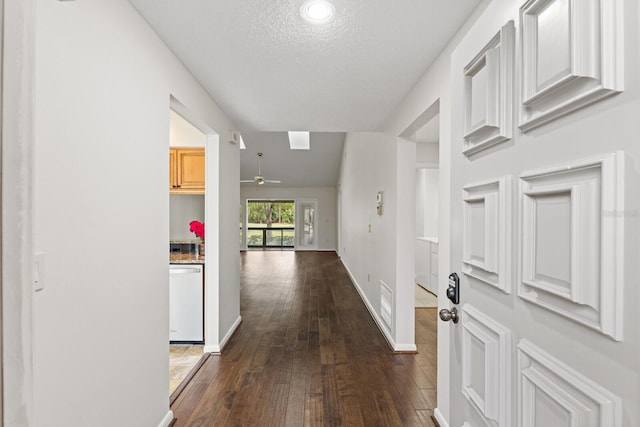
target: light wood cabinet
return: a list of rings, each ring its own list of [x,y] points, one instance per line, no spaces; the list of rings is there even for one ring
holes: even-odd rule
[[[205,152],[204,148],[171,148],[169,153],[170,165],[170,193],[175,194],[181,193],[184,194],[203,194],[205,190]]]

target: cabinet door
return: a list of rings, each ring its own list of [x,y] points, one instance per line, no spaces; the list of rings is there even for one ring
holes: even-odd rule
[[[181,189],[189,190],[194,189],[204,190],[205,184],[205,153],[204,149],[180,149],[178,152],[178,184]]]
[[[169,183],[170,189],[174,189],[178,187],[178,182],[177,177],[178,179],[177,168],[177,149],[170,149],[169,163],[170,177],[170,181]]]

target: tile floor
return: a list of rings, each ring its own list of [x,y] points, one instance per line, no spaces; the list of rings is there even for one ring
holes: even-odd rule
[[[170,344],[170,351],[169,379],[170,383],[170,395],[174,391],[197,363],[203,355],[203,345],[181,344]]]
[[[437,298],[435,295],[416,284],[415,287],[415,308],[426,308],[437,307]]]

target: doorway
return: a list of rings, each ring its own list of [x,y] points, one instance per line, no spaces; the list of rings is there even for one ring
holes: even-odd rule
[[[297,204],[299,215],[298,222],[300,231],[299,234],[299,238],[297,242],[297,249],[306,250],[317,249],[317,200],[297,200]]]
[[[440,178],[440,129],[441,120],[439,99],[432,104],[399,136],[416,144],[415,171],[415,266],[415,294],[414,305],[416,312],[415,318],[416,342],[417,349],[434,368],[428,371],[433,375],[434,384],[444,382],[447,378],[438,378],[438,373],[443,371],[434,367],[440,362],[438,344],[441,338],[438,333],[438,323],[437,318],[440,274],[439,273],[441,237],[447,239],[446,235],[440,236],[441,218],[440,211],[445,193],[442,189],[442,182]],[[446,397],[447,390],[437,388]]]
[[[416,144],[415,203],[415,215],[416,219],[415,230],[415,267],[416,289],[415,304],[416,308],[425,307],[437,307],[438,285],[438,270],[439,248],[438,234],[439,182],[439,114],[437,114],[416,131],[413,139]]]
[[[205,324],[205,318],[215,320],[218,308],[209,304],[205,299],[211,286],[206,277],[206,251],[202,250],[205,243],[204,224],[207,223],[208,205],[206,187],[212,171],[208,147],[212,135],[217,136],[203,126],[195,125],[190,112],[172,97],[169,115],[169,172],[170,177],[169,194],[169,237],[170,263],[172,267],[167,272],[169,276],[169,366],[168,366],[170,402],[175,400],[205,358],[205,347],[208,329],[216,327],[215,321]],[[207,230],[209,236],[215,235],[215,230],[211,228]],[[202,228],[195,226],[194,222],[202,224]],[[185,274],[190,274],[187,282]]]

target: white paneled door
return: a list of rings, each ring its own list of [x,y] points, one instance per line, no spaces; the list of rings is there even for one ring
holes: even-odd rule
[[[450,411],[439,420],[453,427],[640,427],[640,325],[639,306],[640,214],[638,165],[640,161],[640,67],[639,6],[636,0],[493,0],[453,51],[451,65],[451,269],[459,278],[459,304],[441,298],[441,310],[457,309],[458,323],[448,320],[450,336]]]

